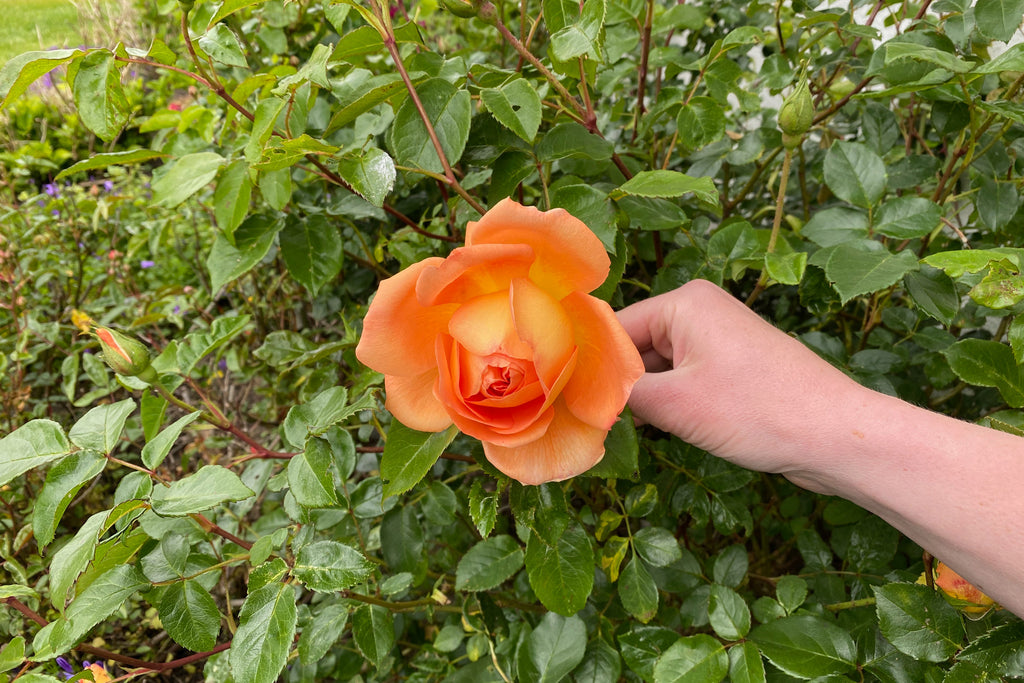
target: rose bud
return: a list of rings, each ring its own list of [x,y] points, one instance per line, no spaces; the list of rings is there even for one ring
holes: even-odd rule
[[[963,613],[979,615],[988,612],[994,605],[995,601],[946,565],[940,561],[936,565],[934,578],[936,586],[940,588],[954,603]]]
[[[157,374],[151,365],[149,349],[141,342],[109,328],[96,326],[93,331],[100,342],[102,355],[107,364],[117,373],[126,376],[137,377],[145,382],[150,383],[156,380]]]
[[[813,123],[814,107],[806,78],[800,78],[795,90],[784,100],[778,115],[778,124],[783,133],[783,141],[787,148],[791,149],[799,145],[800,140]]]

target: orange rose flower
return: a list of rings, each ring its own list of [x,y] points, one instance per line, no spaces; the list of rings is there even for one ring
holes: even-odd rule
[[[366,316],[356,354],[361,362],[385,375],[386,406],[399,421],[413,429],[434,433],[455,424],[461,431],[482,441],[487,459],[503,473],[527,485],[563,480],[587,471],[603,457],[605,437],[624,406],[634,383],[645,372],[641,358],[608,304],[587,294],[602,284],[609,273],[609,259],[599,239],[583,223],[562,209],[545,212],[505,199],[467,227],[466,246],[454,250],[447,258],[431,257],[382,282]]]
[[[995,601],[946,565],[940,561],[935,567],[934,576],[935,585],[940,588],[943,592],[959,604],[962,611],[969,614],[983,614],[993,607]]]

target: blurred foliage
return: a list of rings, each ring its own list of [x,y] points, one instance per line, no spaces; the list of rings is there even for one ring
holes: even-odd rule
[[[104,660],[113,671],[150,670],[170,681],[338,681],[975,681],[1021,676],[1022,622],[1002,610],[970,611],[920,583],[922,550],[852,503],[804,492],[778,477],[743,471],[660,433],[616,424],[600,475],[526,488],[496,474],[473,439],[392,431],[378,376],[359,365],[353,353],[366,303],[382,277],[459,245],[466,224],[503,197],[573,212],[600,237],[612,258],[612,277],[597,293],[618,307],[700,277],[719,283],[859,381],[878,390],[1010,433],[1024,434],[1024,331],[1020,199],[1024,46],[1004,47],[1020,25],[1024,6],[1000,0],[811,7],[802,2],[670,4],[644,0],[376,3],[265,0],[161,1],[138,8],[158,38],[26,53],[0,67],[4,139],[0,217],[0,498],[3,502],[0,679],[55,680],[57,655]],[[151,349],[158,382],[113,375],[100,359],[91,323],[137,336]],[[422,474],[403,494],[381,476],[382,462],[412,451]]]

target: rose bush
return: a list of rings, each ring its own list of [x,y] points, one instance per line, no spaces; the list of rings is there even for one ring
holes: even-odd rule
[[[505,199],[467,227],[465,245],[444,258],[429,257],[382,282],[366,316],[356,355],[366,366],[385,374],[386,406],[399,421],[415,430],[437,432],[455,424],[461,431],[482,441],[486,458],[503,473],[527,485],[562,480],[585,472],[603,457],[605,437],[626,403],[630,390],[643,371],[641,358],[607,303],[587,294],[601,285],[609,274],[610,261],[599,238],[583,223],[561,208],[545,212]]]

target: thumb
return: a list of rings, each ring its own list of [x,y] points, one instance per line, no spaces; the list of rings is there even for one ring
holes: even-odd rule
[[[681,437],[680,428],[687,423],[685,412],[688,401],[682,379],[676,372],[660,372],[658,373],[646,373],[634,385],[628,403],[635,417],[639,422],[648,424]]]

